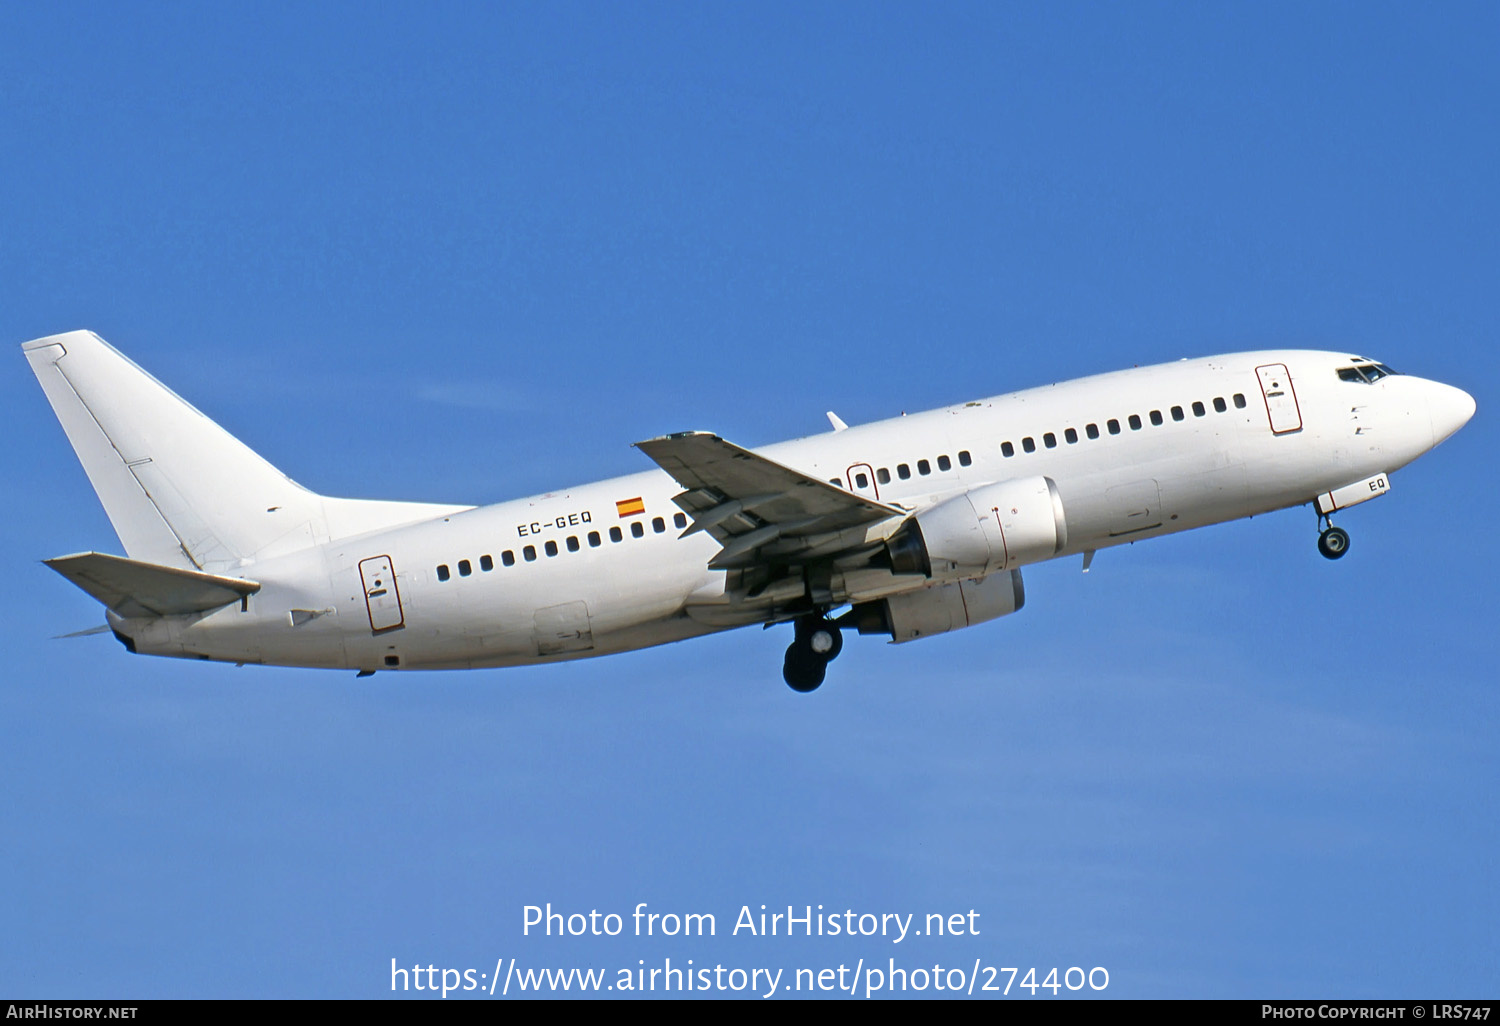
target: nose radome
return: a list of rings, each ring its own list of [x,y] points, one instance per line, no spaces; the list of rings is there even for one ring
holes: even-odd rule
[[[1433,433],[1433,445],[1442,442],[1466,424],[1476,412],[1476,403],[1473,397],[1461,389],[1443,384],[1434,382],[1429,393],[1428,404]]]

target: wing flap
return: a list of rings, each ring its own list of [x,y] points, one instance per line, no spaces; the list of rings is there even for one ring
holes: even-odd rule
[[[117,614],[124,617],[165,616],[207,611],[238,601],[260,590],[260,582],[187,570],[95,552],[88,552],[44,560],[46,564]]]

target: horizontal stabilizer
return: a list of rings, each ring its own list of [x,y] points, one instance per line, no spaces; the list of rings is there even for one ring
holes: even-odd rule
[[[207,611],[238,601],[260,590],[260,582],[181,569],[94,552],[45,559],[46,564],[120,616],[131,617],[176,615]]]

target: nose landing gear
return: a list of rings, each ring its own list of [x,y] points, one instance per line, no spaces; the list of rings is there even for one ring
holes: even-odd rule
[[[806,616],[795,621],[795,638],[786,651],[783,673],[786,682],[794,691],[811,692],[823,683],[828,663],[838,656],[843,645],[841,631],[832,621],[820,616]]]
[[[1327,517],[1320,517],[1320,522],[1328,525],[1321,531],[1318,541],[1318,550],[1326,559],[1335,560],[1340,558],[1347,553],[1350,544],[1350,539],[1348,533],[1342,529],[1333,526]]]

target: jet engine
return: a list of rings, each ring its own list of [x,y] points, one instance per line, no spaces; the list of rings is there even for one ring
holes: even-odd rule
[[[986,577],[996,572],[1051,558],[1067,545],[1067,527],[1061,499],[1054,481],[1042,475],[982,486],[946,500],[911,516],[885,543],[893,573],[921,574],[937,582]]]
[[[948,632],[996,618],[1019,610],[1024,604],[1024,588],[1020,570],[1012,570],[993,574],[983,579],[933,585],[919,590],[857,605],[842,620],[853,626],[862,634],[886,633],[897,643]]]

